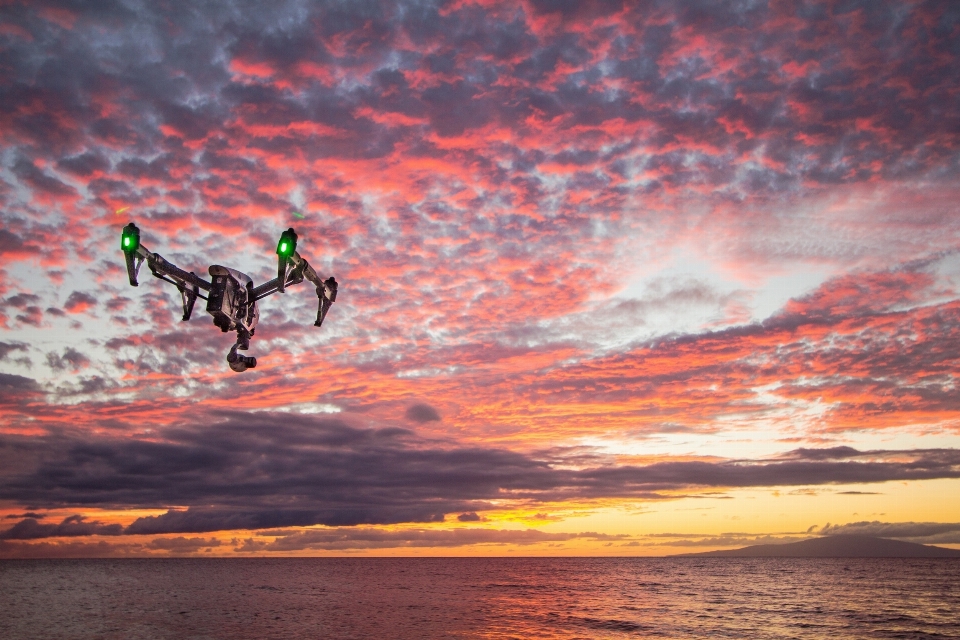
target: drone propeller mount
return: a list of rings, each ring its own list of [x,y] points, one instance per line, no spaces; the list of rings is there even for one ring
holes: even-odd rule
[[[277,247],[278,263],[278,292],[285,293],[286,275],[288,263],[294,255],[298,255],[296,251],[298,236],[292,227],[282,233]]]

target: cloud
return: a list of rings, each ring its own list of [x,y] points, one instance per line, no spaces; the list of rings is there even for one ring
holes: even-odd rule
[[[855,458],[868,455],[853,448],[848,446],[835,447],[815,449],[800,448],[784,454],[783,458],[790,458],[806,460],[838,460]]]
[[[38,398],[42,391],[41,386],[34,379],[14,374],[0,373],[0,402],[7,402],[14,404],[30,400],[34,400]]]
[[[481,521],[482,518],[475,512],[470,512],[468,513],[464,513],[457,516],[457,520],[461,522],[474,522]]]
[[[18,256],[25,257],[29,252],[22,239],[15,234],[5,229],[0,229],[0,255]]]
[[[581,411],[598,405],[615,406],[618,413],[631,407],[634,432],[651,432],[680,424],[689,431],[712,430],[723,416],[738,413],[738,423],[766,428],[772,412],[782,410],[794,413],[796,422],[807,422],[800,405],[816,413],[815,428],[826,430],[897,427],[934,420],[949,423],[960,407],[952,401],[954,349],[948,346],[960,332],[960,307],[955,300],[927,305],[918,302],[935,291],[935,280],[927,265],[917,264],[868,274],[848,275],[829,280],[820,288],[787,304],[785,308],[764,321],[649,339],[630,349],[553,368],[500,391],[518,399],[535,396],[538,401],[559,405],[549,418],[557,423],[557,411],[572,419]],[[815,453],[823,457],[844,457],[843,448]],[[926,327],[923,333],[905,332],[911,322]],[[813,455],[798,451],[793,456]]]
[[[173,538],[155,538],[145,546],[149,549],[166,551],[172,554],[190,554],[195,553],[203,549],[215,548],[220,546],[221,542],[215,538],[206,539],[200,538],[188,538],[181,536]]]
[[[99,172],[104,172],[110,168],[110,162],[103,154],[91,152],[87,152],[75,156],[62,158],[57,163],[57,167],[75,175],[87,177]]]
[[[959,126],[956,14],[937,2],[847,4],[618,2],[314,3],[297,0],[267,9],[220,2],[175,12],[161,4],[84,6],[56,15],[29,3],[6,10],[2,50],[0,199],[0,364],[29,367],[20,344],[47,356],[36,381],[17,368],[0,374],[2,430],[0,493],[22,505],[169,508],[169,513],[139,520],[132,530],[171,533],[306,524],[435,522],[451,514],[483,513],[506,500],[658,499],[712,487],[797,486],[956,477],[954,450],[867,451],[801,448],[767,460],[662,460],[632,465],[562,449],[570,443],[635,441],[673,432],[694,438],[742,430],[773,440],[920,428],[949,437],[960,421],[956,373],[960,338],[957,268]],[[312,266],[344,283],[324,328],[314,329],[309,286],[261,301],[261,322],[251,350],[261,365],[237,378],[224,365],[231,338],[215,331],[202,312],[180,324],[176,290],[143,271],[139,289],[128,288],[116,235],[127,220],[138,220],[147,246],[199,275],[214,261],[247,271],[259,283],[274,277],[276,231],[295,223]],[[340,411],[349,420],[318,422],[295,414],[302,409]]]
[[[426,404],[415,404],[407,408],[404,416],[409,420],[420,423],[424,423],[441,420],[439,413],[432,407]]]
[[[532,529],[522,530],[503,530],[472,528],[448,530],[436,530],[426,529],[391,531],[364,528],[350,529],[316,529],[277,535],[271,543],[249,544],[248,550],[285,551],[300,551],[310,549],[339,550],[432,547],[448,548],[477,545],[516,545],[525,546],[549,542],[562,542],[575,539],[616,540],[627,536],[601,534],[593,532],[571,533],[547,533]]]
[[[816,533],[820,535],[864,535],[900,539],[927,544],[960,544],[960,523],[910,522],[889,523],[876,521],[863,521],[840,525],[826,525]]]
[[[64,304],[64,309],[70,313],[79,313],[84,312],[96,306],[98,302],[94,296],[81,291],[73,291],[68,297]]]
[[[230,11],[214,4],[183,15],[148,5],[121,12],[80,9],[71,29],[56,29],[31,6],[18,11],[15,24],[32,38],[10,38],[1,129],[9,134],[0,250],[6,263],[90,269],[112,287],[126,286],[116,247],[117,209],[137,217],[152,248],[175,251],[178,263],[200,272],[211,261],[238,260],[261,281],[271,274],[265,256],[294,204],[309,257],[345,281],[344,293],[323,332],[307,333],[310,315],[296,295],[262,301],[263,323],[253,348],[296,357],[305,344],[345,381],[378,374],[411,376],[343,392],[347,405],[404,416],[412,397],[429,397],[450,424],[463,387],[480,396],[476,402],[526,434],[550,421],[559,429],[627,422],[608,415],[577,421],[592,387],[607,401],[633,397],[640,403],[649,388],[675,392],[660,405],[680,415],[636,416],[643,432],[670,423],[706,429],[733,404],[754,416],[750,391],[727,380],[782,377],[794,383],[809,352],[858,362],[891,363],[893,328],[883,315],[931,294],[914,274],[854,274],[797,301],[777,321],[726,333],[701,331],[747,322],[756,279],[818,265],[868,266],[953,248],[956,155],[955,65],[928,52],[950,50],[952,16],[931,5],[798,11],[785,6],[728,7],[721,13],[706,4],[555,3],[439,5],[401,2],[369,7],[294,2],[275,12]],[[38,300],[22,305],[8,321],[28,328],[77,320],[105,327],[104,342],[139,341],[110,364],[115,378],[131,376],[132,395],[180,394],[143,376],[158,373],[196,381],[224,358],[208,332],[176,324],[176,291],[149,277],[124,305],[119,291],[78,282],[65,301],[68,321]],[[891,403],[919,421],[935,403],[929,382],[905,386],[914,396],[897,396],[870,379],[814,381],[845,392],[824,419],[852,429],[863,412],[888,414]],[[661,276],[670,253],[686,248],[710,259],[704,269],[741,280],[723,288],[701,275]],[[654,359],[681,360],[673,376],[642,376],[652,345]],[[565,393],[570,403],[540,417],[523,404],[543,393],[547,402]],[[480,411],[463,407],[465,430],[501,429]],[[851,317],[871,317],[872,350],[859,348]],[[645,342],[656,315],[684,340]],[[784,406],[820,391],[809,384],[786,384]],[[912,333],[927,358],[950,358],[927,347],[951,336]],[[890,210],[853,212],[843,202],[888,201]],[[204,391],[228,406],[238,391],[204,383]],[[644,274],[643,296],[610,297]],[[307,396],[335,392],[317,387],[318,374],[297,382]],[[898,324],[933,320],[934,312],[901,315]],[[719,385],[731,393],[700,404],[705,390]],[[705,356],[732,355],[712,370],[699,367]],[[955,309],[939,306],[948,335]],[[676,379],[700,380],[710,376],[684,393]],[[621,413],[642,414],[644,409],[623,401]],[[409,387],[413,378],[429,380],[430,388]],[[435,427],[425,412],[411,421]],[[824,328],[833,327],[845,340],[833,341]]]
[[[25,309],[40,300],[39,296],[33,294],[25,293],[21,293],[8,297],[4,302],[6,305],[20,309]]]
[[[76,371],[89,366],[90,362],[89,358],[72,347],[68,347],[62,355],[52,352],[48,353],[46,360],[49,367],[57,371],[70,370]]]
[[[34,189],[36,193],[54,196],[67,196],[76,195],[75,189],[38,169],[34,163],[24,158],[20,158],[14,164],[11,170],[18,178]]]
[[[698,538],[680,538],[664,542],[654,543],[654,546],[683,547],[725,547],[746,546],[762,544],[785,544],[799,541],[803,538],[789,536],[759,535],[754,536],[725,534],[720,536],[709,536]]]
[[[21,558],[25,559],[44,558],[99,558],[141,556],[147,555],[140,543],[126,543],[115,541],[108,542],[102,540],[94,542],[78,541],[47,541],[27,543],[0,539],[0,558],[9,559]]]
[[[86,518],[81,515],[74,515],[66,518],[58,524],[40,524],[36,518],[25,518],[9,529],[0,532],[0,539],[9,540],[26,540],[53,537],[69,537],[99,535],[120,535],[123,531],[123,526],[119,524],[104,524],[98,521],[85,522]]]
[[[223,530],[278,528],[320,524],[331,526],[444,521],[446,514],[488,510],[504,500],[538,502],[619,498],[664,499],[674,493],[709,487],[801,486],[960,477],[960,454],[957,450],[873,451],[868,459],[853,461],[764,460],[712,461],[665,461],[644,465],[622,465],[598,456],[571,466],[561,451],[532,455],[491,447],[438,446],[403,433],[351,427],[339,420],[300,414],[212,413],[194,425],[171,429],[147,438],[60,434],[50,438],[0,435],[0,461],[9,470],[0,480],[0,500],[43,506],[78,504],[115,508],[185,506],[157,516],[141,516],[123,531],[128,534],[196,533]]]
[[[28,345],[20,342],[11,342],[9,343],[0,341],[0,360],[5,360],[10,353],[17,351],[25,351],[29,350]]]

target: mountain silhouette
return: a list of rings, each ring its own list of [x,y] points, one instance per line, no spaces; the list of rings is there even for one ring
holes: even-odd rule
[[[681,554],[670,557],[746,557],[821,558],[941,558],[960,557],[960,550],[863,535],[842,534],[820,537],[787,544],[769,544],[749,546],[740,549]]]

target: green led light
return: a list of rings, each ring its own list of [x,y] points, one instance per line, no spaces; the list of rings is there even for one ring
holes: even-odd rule
[[[282,233],[277,246],[277,254],[283,258],[289,258],[296,252],[297,240],[297,235],[294,230],[291,228]]]
[[[140,239],[139,229],[132,223],[129,224],[122,229],[121,245],[121,249],[128,253],[136,252],[139,249]]]

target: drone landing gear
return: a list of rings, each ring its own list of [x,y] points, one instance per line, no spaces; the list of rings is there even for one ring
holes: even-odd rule
[[[183,309],[182,321],[188,321],[190,318],[197,298],[199,294],[199,288],[195,283],[190,288],[184,283],[177,283],[177,287],[181,294]]]

